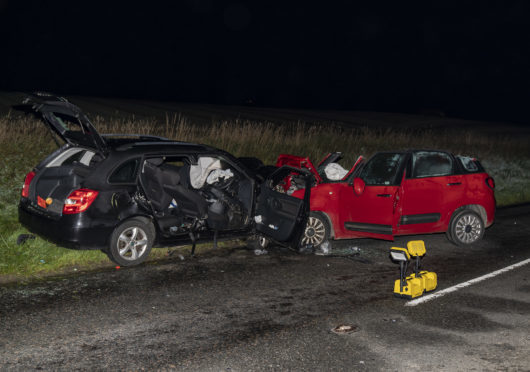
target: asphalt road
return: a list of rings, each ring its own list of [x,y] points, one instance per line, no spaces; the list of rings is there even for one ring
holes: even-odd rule
[[[530,264],[411,308],[392,295],[393,282],[398,276],[398,266],[390,262],[387,251],[392,245],[404,246],[409,239],[424,239],[428,249],[422,267],[438,273],[440,290],[530,258],[530,214],[527,207],[503,210],[480,244],[466,249],[450,245],[443,235],[401,237],[394,243],[364,239],[334,244],[334,255],[344,254],[353,246],[360,248],[360,254],[347,256],[301,255],[275,248],[267,255],[258,256],[244,249],[221,250],[194,258],[176,259],[129,269],[111,270],[47,280],[36,284],[0,286],[0,370],[100,370],[104,369],[141,370],[146,369],[225,371],[296,370],[326,371],[379,370],[530,370]],[[354,325],[356,332],[336,335],[330,329],[343,324]]]

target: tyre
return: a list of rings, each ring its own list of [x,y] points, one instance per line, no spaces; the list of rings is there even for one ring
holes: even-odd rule
[[[155,236],[155,231],[152,223],[146,223],[139,219],[133,218],[116,227],[111,236],[108,249],[106,253],[112,261],[121,266],[133,266],[142,263],[150,253]]]
[[[484,223],[479,215],[473,211],[466,209],[456,213],[452,219],[448,230],[446,234],[447,238],[452,242],[457,245],[463,246],[472,244],[482,239],[485,230]]]
[[[309,216],[303,236],[301,242],[301,246],[311,245],[315,248],[319,247],[322,243],[329,239],[330,235],[330,227],[329,223],[327,219],[323,214],[315,212],[311,212]]]

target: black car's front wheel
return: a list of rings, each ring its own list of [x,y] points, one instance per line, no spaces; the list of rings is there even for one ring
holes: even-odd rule
[[[147,257],[151,250],[155,235],[154,226],[150,223],[146,223],[139,219],[133,218],[118,226],[112,233],[107,252],[106,252],[110,259],[121,266],[133,266],[142,263]]]

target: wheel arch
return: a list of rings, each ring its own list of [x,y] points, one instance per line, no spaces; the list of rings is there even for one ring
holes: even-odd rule
[[[447,227],[449,229],[453,220],[453,219],[457,214],[463,210],[470,210],[478,214],[482,221],[484,225],[485,226],[486,226],[487,220],[487,214],[486,209],[482,206],[478,204],[468,204],[470,205],[465,205],[458,208],[452,213],[449,223]]]
[[[319,210],[311,210],[311,212],[316,213],[324,217],[328,223],[330,228],[330,233],[329,237],[333,239],[335,238],[334,227],[333,223],[331,219],[327,213],[323,211]]]

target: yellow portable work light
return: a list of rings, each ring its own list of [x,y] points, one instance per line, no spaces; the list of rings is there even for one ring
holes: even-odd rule
[[[435,289],[437,285],[437,277],[436,273],[427,271],[420,271],[420,260],[426,253],[424,241],[419,240],[407,242],[407,248],[392,247],[390,250],[390,256],[392,260],[400,263],[400,279],[394,281],[394,295],[398,297],[411,298],[415,298]],[[414,272],[409,276],[405,276],[410,259],[415,257],[415,265]]]

